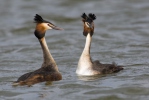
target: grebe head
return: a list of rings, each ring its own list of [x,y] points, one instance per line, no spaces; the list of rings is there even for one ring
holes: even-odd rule
[[[89,12],[88,17],[84,12],[81,17],[84,18],[82,20],[84,25],[84,29],[83,34],[84,36],[88,36],[86,35],[89,34],[92,36],[94,32],[94,24],[93,20],[97,19],[96,18],[95,14],[90,13]]]
[[[43,19],[40,15],[36,14],[34,18],[35,24],[36,22],[36,27],[35,32],[34,32],[36,37],[39,39],[43,38],[45,35],[46,30],[52,29],[59,30],[63,30],[63,29],[56,26],[50,22]]]

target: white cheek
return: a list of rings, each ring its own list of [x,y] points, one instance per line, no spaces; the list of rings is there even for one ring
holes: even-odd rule
[[[48,26],[47,29],[52,29],[52,28]]]
[[[47,29],[53,29],[47,25],[47,23],[43,23],[43,26]]]
[[[86,21],[85,24],[88,28],[89,26]]]

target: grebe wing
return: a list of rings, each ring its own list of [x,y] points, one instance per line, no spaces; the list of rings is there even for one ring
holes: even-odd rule
[[[116,63],[108,64],[103,64],[101,63],[97,60],[93,62],[93,66],[94,70],[98,70],[99,71],[103,74],[115,73],[121,71],[119,70],[123,70],[123,66],[117,65]]]

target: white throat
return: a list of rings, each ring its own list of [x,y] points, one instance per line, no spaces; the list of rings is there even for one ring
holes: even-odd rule
[[[86,38],[86,41],[84,49],[78,63],[78,67],[76,71],[77,74],[82,75],[90,75],[92,72],[92,68],[93,66],[90,55],[90,49],[92,37],[91,36],[89,32]]]

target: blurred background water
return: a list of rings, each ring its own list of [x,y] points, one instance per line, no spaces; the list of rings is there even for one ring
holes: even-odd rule
[[[74,100],[149,100],[149,0],[35,0],[1,0],[0,3],[0,100]],[[24,86],[12,87],[12,82],[17,80],[18,77],[27,72],[40,68],[43,60],[41,48],[33,33],[35,27],[35,23],[33,23],[33,18],[36,13],[40,14],[44,18],[50,21],[56,25],[65,29],[64,31],[51,30],[46,32],[46,37],[49,48],[63,76],[63,80],[59,81],[47,86],[44,82],[42,83],[36,84],[31,87]],[[125,69],[118,73],[97,77],[93,80],[78,77],[75,73],[78,61],[84,47],[85,42],[85,38],[82,34],[83,29],[81,15],[83,12],[90,13],[95,13],[97,17],[95,21],[95,35],[94,33],[91,49],[91,55],[94,60],[98,59],[103,63],[111,63],[114,61],[121,65],[125,65]]]

